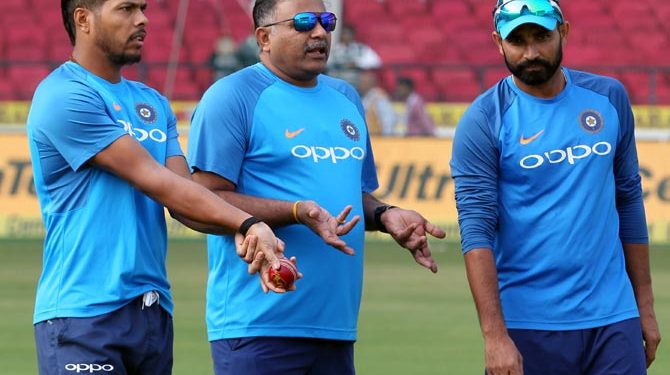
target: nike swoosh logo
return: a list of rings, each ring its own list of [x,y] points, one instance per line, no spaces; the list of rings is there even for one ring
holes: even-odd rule
[[[522,145],[526,145],[529,144],[539,137],[544,131],[545,130],[542,130],[540,131],[534,135],[528,138],[524,138],[523,135],[520,138],[520,142]]]
[[[304,131],[304,128],[301,128],[297,130],[292,132],[287,129],[285,131],[285,135],[287,139],[291,139],[295,137]]]

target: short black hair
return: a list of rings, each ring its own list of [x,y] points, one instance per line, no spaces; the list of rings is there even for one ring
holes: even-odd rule
[[[398,85],[402,85],[407,87],[411,90],[415,89],[414,88],[414,80],[408,77],[401,76],[396,79],[396,84]]]
[[[256,0],[254,5],[252,14],[253,16],[254,28],[257,28],[270,22],[269,18],[273,15],[275,11],[276,5],[280,0]]]
[[[64,26],[68,34],[70,41],[73,46],[75,45],[76,28],[74,22],[74,10],[78,8],[85,8],[91,10],[95,10],[107,0],[61,0],[61,9],[63,21]]]

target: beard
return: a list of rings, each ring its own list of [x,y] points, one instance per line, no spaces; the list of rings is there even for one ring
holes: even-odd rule
[[[514,64],[508,60],[507,56],[504,55],[505,64],[509,70],[515,77],[528,86],[538,86],[544,84],[549,81],[560,67],[562,62],[562,46],[559,44],[555,54],[556,58],[552,61],[539,58],[522,62],[518,64]],[[537,69],[534,70],[528,70],[531,66]]]
[[[102,30],[98,29],[96,32],[96,38],[95,43],[104,53],[109,61],[113,64],[120,67],[126,65],[137,63],[141,61],[141,53],[132,54],[121,51],[120,52],[114,48],[115,44],[113,40],[105,34]],[[130,37],[126,43],[130,41]]]

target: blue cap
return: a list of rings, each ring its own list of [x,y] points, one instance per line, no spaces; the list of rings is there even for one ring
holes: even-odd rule
[[[498,31],[502,38],[506,39],[509,34],[515,29],[519,26],[529,23],[533,23],[541,26],[548,30],[554,30],[558,24],[558,20],[551,16],[538,16],[527,14],[529,15],[524,15],[512,20],[507,22],[501,21],[498,25]]]
[[[519,26],[524,24],[531,23],[541,26],[548,30],[554,30],[559,23],[563,23],[563,15],[557,0],[499,0],[497,5],[493,12],[495,28],[504,40],[511,32]]]

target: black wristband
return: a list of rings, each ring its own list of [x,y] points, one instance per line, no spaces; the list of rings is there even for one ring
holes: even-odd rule
[[[381,219],[381,215],[388,210],[394,208],[396,208],[396,206],[388,205],[382,205],[375,208],[374,213],[374,221],[375,225],[379,231],[384,233],[388,233],[388,232],[385,226],[382,222]]]
[[[262,222],[262,220],[256,217],[252,216],[250,216],[250,217],[243,221],[238,230],[238,232],[242,234],[243,236],[247,236],[246,235],[251,226],[257,223]]]

